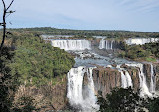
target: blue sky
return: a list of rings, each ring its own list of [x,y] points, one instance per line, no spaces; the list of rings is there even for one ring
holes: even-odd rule
[[[6,19],[8,22],[12,21],[12,25],[8,24],[8,27],[16,28],[27,27],[47,27],[64,28],[69,29],[92,30],[121,30],[138,31],[159,32],[159,0],[16,0],[11,8],[12,9],[17,11]],[[4,0],[8,2],[10,0]]]

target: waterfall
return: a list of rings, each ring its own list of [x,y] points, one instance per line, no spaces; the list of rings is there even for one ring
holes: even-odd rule
[[[155,93],[155,84],[156,86],[155,82],[154,69],[152,63],[151,65],[151,76],[150,89],[151,93]]]
[[[83,81],[84,69],[83,67],[80,67],[76,68],[72,68],[67,75],[68,75],[68,91],[67,96],[69,99],[71,104],[78,104],[82,102],[83,101],[82,92],[82,85]]]
[[[127,86],[129,87],[133,87],[132,80],[130,75],[128,71],[125,70],[125,74],[127,82]]]
[[[122,84],[121,87],[123,88],[127,88],[128,87],[126,77],[123,72],[124,71],[120,70],[121,76],[121,80]]]
[[[99,48],[99,49],[103,49],[105,45],[105,42],[103,38],[101,41],[100,39]]]
[[[124,88],[133,87],[132,80],[130,75],[128,71],[123,68],[120,68],[120,65],[117,65],[118,70],[121,74],[121,87]],[[124,73],[125,71],[125,75]],[[124,71],[124,72],[123,73],[123,71]]]
[[[146,78],[143,72],[143,64],[139,64],[140,72],[139,71],[140,85],[141,91],[140,92],[141,96],[144,96],[145,94],[149,96],[151,96],[151,93],[150,93],[146,83]]]
[[[99,49],[104,49],[109,50],[118,49],[120,46],[120,42],[113,40],[109,40],[101,39],[99,43]]]
[[[100,49],[111,49],[112,50],[114,48],[113,43],[114,45],[114,40],[106,40],[102,39],[101,41],[100,39],[99,48]]]
[[[51,40],[52,46],[57,47],[61,48],[59,49],[70,50],[80,50],[91,49],[91,45],[90,41],[86,40],[66,40],[62,39],[64,40],[60,39],[58,40]]]
[[[79,109],[81,109],[83,111],[93,111],[98,110],[99,106],[96,103],[97,99],[94,92],[94,84],[92,76],[92,72],[93,68],[88,68],[80,66],[81,67],[76,68],[72,68],[68,73],[67,75],[68,77],[68,89],[67,96],[71,105],[78,108]],[[82,93],[86,90],[83,90],[83,79],[85,74],[87,75],[88,81],[88,85],[87,92],[88,92],[87,94],[88,96],[84,98],[83,94]]]
[[[143,64],[137,63],[139,64],[127,64],[125,65],[137,67],[139,68],[139,73],[140,87],[140,96],[144,97],[146,95],[150,97],[152,96],[152,95],[149,90],[146,82],[146,78],[143,71]]]
[[[130,38],[126,40],[125,39],[126,44],[130,45],[134,45],[134,44],[138,45],[142,45],[146,43],[155,42],[157,42],[159,39],[157,38]]]

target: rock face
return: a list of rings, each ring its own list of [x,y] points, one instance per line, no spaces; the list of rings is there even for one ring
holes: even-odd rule
[[[144,64],[143,67],[143,71],[146,77],[147,85],[150,89],[151,76],[151,65],[149,64]]]
[[[154,64],[153,63],[151,67],[151,65],[152,64],[145,64],[144,64],[143,68],[144,66],[144,70],[143,70],[145,75],[146,75],[147,86],[150,88],[151,81],[152,69],[155,77],[155,81],[156,87],[155,88],[157,92],[159,89],[159,64]],[[152,68],[151,69],[152,66],[154,67]]]
[[[156,90],[159,91],[159,64],[156,64],[155,69],[156,82]]]
[[[121,85],[121,76],[120,72],[117,71],[117,70],[109,68],[104,68],[100,67],[93,70],[93,77],[94,81],[95,89],[96,92],[101,91],[102,91],[102,95],[105,97],[106,94],[109,93],[110,93],[111,89],[115,87],[120,87]]]
[[[43,112],[51,110],[59,110],[64,108],[68,102],[66,95],[67,89],[66,90],[67,80],[65,75],[62,79],[60,78],[57,79],[59,83],[55,84],[54,86],[50,84],[44,86],[38,87],[32,86],[28,86],[22,85],[20,86],[15,94],[14,103],[16,107],[20,108],[22,106],[20,105],[19,104],[19,99],[22,97],[26,97],[33,98],[33,106],[34,104],[37,109],[40,109],[39,112]]]
[[[113,39],[108,39],[104,40],[106,39],[101,39],[99,45],[99,49],[103,49],[110,50],[108,49],[112,50],[115,49],[119,49],[121,47],[122,41],[118,41]]]
[[[95,91],[97,94],[99,90],[100,91],[102,92],[103,97],[105,97],[107,93],[110,93],[111,89],[115,87],[121,87],[122,80],[121,77],[121,72],[114,68],[116,68],[116,66],[113,66],[113,68],[108,68],[110,67],[104,68],[99,66],[93,70],[93,78],[95,87]],[[155,90],[158,91],[159,89],[159,64],[143,64],[143,72],[146,77],[146,84],[150,92],[151,88],[152,74],[154,74],[155,78],[154,77]],[[139,91],[140,87],[140,80],[139,73],[141,72],[140,68],[136,67],[133,67],[125,65],[123,65],[119,66],[128,72],[132,80],[133,86],[134,91]],[[87,84],[87,80],[85,76],[84,79],[84,84]],[[126,75],[126,74],[123,70],[124,75]]]
[[[106,68],[100,67],[93,69],[93,78],[95,87],[95,91],[97,94],[99,90],[100,91],[102,92],[102,96],[105,97],[107,93],[110,93],[111,89],[113,89],[115,87],[121,87],[121,74],[117,69],[113,69],[108,67]],[[133,85],[133,87],[135,91],[139,90],[139,84],[140,86],[139,77],[139,68],[129,67],[124,66],[124,67],[129,73],[132,79]],[[84,83],[87,84],[87,80],[85,76],[84,81]]]
[[[130,75],[132,80],[133,86],[134,91],[137,92],[138,91],[140,86],[139,75],[139,68],[130,67],[128,68],[127,69]]]

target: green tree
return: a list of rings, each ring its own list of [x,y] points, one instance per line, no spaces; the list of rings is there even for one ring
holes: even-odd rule
[[[14,93],[16,87],[13,80],[13,77],[12,77],[10,72],[11,70],[8,65],[8,63],[10,63],[12,59],[13,55],[14,54],[10,53],[10,48],[4,46],[1,53],[3,53],[0,56],[0,110],[3,112],[9,112],[12,105],[13,95],[15,95],[11,93]]]
[[[132,112],[136,109],[138,109],[139,112],[142,109],[138,107],[142,106],[141,105],[141,101],[142,103],[143,99],[141,99],[137,93],[134,93],[132,89],[130,88],[125,89],[121,88],[114,88],[111,92],[111,93],[106,95],[106,99],[105,99],[101,96],[98,97],[98,102],[97,102],[100,106],[100,110],[98,111],[103,112]]]
[[[150,99],[147,107],[150,112],[158,112],[159,110],[159,97],[151,99]]]

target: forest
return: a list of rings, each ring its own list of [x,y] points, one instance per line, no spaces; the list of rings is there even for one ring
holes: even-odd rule
[[[124,38],[141,37],[146,37],[144,38],[150,37],[157,38],[159,37],[159,33],[157,32],[141,32],[125,31],[111,30],[113,31],[109,30],[78,30],[64,29],[60,29],[48,27],[43,27],[39,28],[23,28],[13,29],[9,29],[10,31],[25,32],[29,32],[46,35],[71,35],[88,36],[107,36],[109,38]]]
[[[151,43],[147,43],[143,45],[128,45],[123,42],[121,48],[120,46],[121,52],[119,53],[119,57],[126,58],[128,58],[132,60],[136,60],[140,61],[138,60],[143,60],[151,62],[155,62],[157,61],[155,60],[159,58],[159,43],[157,42]]]
[[[15,98],[19,88],[23,85],[25,85],[25,87],[23,88],[29,87],[33,87],[37,89],[44,88],[51,86],[51,87],[58,84],[62,84],[65,82],[61,81],[61,80],[65,79],[67,72],[71,69],[75,62],[72,56],[63,50],[56,48],[52,47],[50,43],[45,43],[43,39],[34,34],[28,33],[24,33],[14,32],[10,35],[7,35],[7,38],[5,42],[5,46],[3,47],[1,56],[0,61],[1,84],[0,88],[1,92],[1,110],[3,110],[3,112],[10,112],[8,111],[17,112],[24,112],[29,111],[28,109],[31,109],[32,105],[32,96],[22,95],[21,97],[17,96],[18,98],[16,104],[15,102]],[[22,102],[25,104],[20,104],[18,103]],[[22,106],[25,105],[24,107]]]
[[[63,104],[67,102],[60,98],[66,98],[65,94],[66,90],[64,90],[66,83],[66,75],[73,66],[75,62],[74,57],[65,51],[58,48],[52,47],[50,43],[45,42],[40,35],[43,34],[57,34],[55,35],[66,34],[72,35],[80,37],[87,34],[86,38],[90,37],[94,35],[103,35],[107,36],[110,34],[113,39],[115,35],[119,35],[121,39],[123,35],[125,39],[130,37],[128,36],[141,37],[158,37],[158,33],[145,33],[135,32],[113,31],[79,31],[67,30],[48,28],[27,28],[25,29],[8,29],[8,31],[12,33],[6,35],[5,45],[3,49],[0,61],[1,61],[0,65],[1,69],[0,71],[1,75],[1,91],[1,107],[4,112],[16,112],[41,111],[46,106],[51,105],[51,109],[54,109],[54,105],[53,102],[62,101]],[[98,96],[98,101],[97,103],[101,106],[99,111],[104,112],[118,112],[119,110],[124,112],[131,111],[135,106],[141,111],[144,107],[152,111],[149,112],[155,112],[158,108],[158,98],[145,100],[140,98],[138,93],[134,93],[130,88],[126,89],[118,88],[113,88],[111,93],[106,96],[107,100],[102,97]],[[132,59],[145,59],[145,57],[147,61],[154,61],[159,57],[158,50],[158,42],[154,43],[150,43],[143,45],[129,46],[124,43],[122,44],[121,49],[120,57]],[[42,95],[44,96],[37,102],[37,96]],[[54,88],[56,88],[56,95],[53,95]],[[36,90],[38,94],[36,97],[35,93],[31,93]],[[116,99],[120,100],[117,102],[112,102]],[[21,90],[23,90],[24,94],[20,94]],[[2,37],[2,33],[0,33],[0,37]]]

